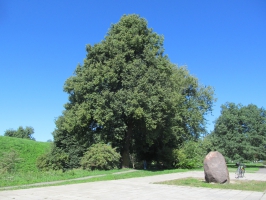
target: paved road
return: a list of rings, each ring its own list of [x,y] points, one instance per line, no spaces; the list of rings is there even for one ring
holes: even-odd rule
[[[265,173],[266,175],[266,167],[265,166],[260,168],[259,169],[257,173]]]
[[[204,172],[194,172],[188,172],[153,176],[147,177],[126,179],[120,180],[95,182],[69,185],[47,187],[26,189],[20,190],[0,191],[0,200],[15,199],[19,200],[46,199],[52,200],[60,199],[58,200],[72,199],[70,200],[79,199],[94,199],[98,200],[105,199],[131,199],[129,200],[138,199],[144,200],[147,199],[182,199],[191,200],[197,199],[201,200],[206,199],[227,199],[234,199],[257,200],[262,199],[266,200],[266,195],[262,192],[257,192],[234,190],[211,189],[180,186],[173,186],[157,184],[153,184],[151,183],[188,177],[199,177],[203,178]],[[253,173],[251,174],[246,174],[244,180],[262,180],[266,181],[266,173]],[[234,180],[234,173],[230,173],[231,180]]]

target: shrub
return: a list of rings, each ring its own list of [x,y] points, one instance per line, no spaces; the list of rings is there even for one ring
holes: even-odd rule
[[[57,170],[61,170],[65,171],[68,167],[67,168],[68,159],[68,155],[58,148],[53,147],[51,152],[46,153],[38,157],[37,161],[36,162],[37,168],[42,171]]]
[[[84,169],[92,170],[96,169],[101,170],[106,170],[115,169],[119,167],[119,162],[121,157],[119,153],[116,152],[116,149],[113,148],[109,145],[108,145],[100,143],[92,145],[84,155],[81,160],[81,165],[83,168]]]
[[[15,167],[17,163],[18,163],[23,159],[19,158],[19,154],[14,150],[13,149],[9,152],[4,152],[2,156],[0,158],[0,174],[3,173],[10,173],[15,171]]]
[[[185,142],[181,147],[181,148],[174,150],[173,152],[175,159],[175,167],[182,168],[186,168],[190,169],[198,167],[203,166],[203,160],[205,152],[204,147],[203,149],[202,144],[199,140],[198,142],[192,141],[187,141],[189,142]]]

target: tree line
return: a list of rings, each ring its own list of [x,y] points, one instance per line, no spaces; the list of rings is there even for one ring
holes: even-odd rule
[[[9,129],[4,132],[4,136],[20,138],[34,140],[35,142],[35,138],[33,137],[34,131],[33,127],[29,126],[27,126],[24,128],[21,126],[19,126],[17,130],[11,129]]]

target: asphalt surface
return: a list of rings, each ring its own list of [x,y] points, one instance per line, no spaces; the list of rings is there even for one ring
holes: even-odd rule
[[[97,200],[108,199],[145,199],[164,199],[162,200],[171,199],[185,199],[189,200],[194,199],[202,200],[207,199],[226,199],[266,200],[266,195],[262,192],[258,192],[235,190],[215,189],[179,186],[174,186],[158,184],[153,184],[156,182],[191,177],[195,177],[204,178],[204,172],[192,171],[193,172],[176,173],[172,174],[160,175],[146,177],[125,179],[121,180],[104,181],[58,186],[43,187],[18,190],[12,190],[0,191],[0,200],[15,199],[22,200],[51,199],[55,200],[76,199],[93,199]],[[246,173],[243,180],[259,180],[266,181],[266,173],[262,172],[257,173]],[[234,173],[230,173],[230,177],[231,181],[235,181],[235,177]]]

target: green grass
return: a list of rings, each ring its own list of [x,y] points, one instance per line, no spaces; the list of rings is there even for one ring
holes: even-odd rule
[[[0,187],[17,186],[21,186],[31,184],[46,182],[59,181],[63,181],[60,183],[52,183],[48,185],[59,185],[77,183],[111,180],[148,176],[164,174],[189,171],[184,169],[164,170],[136,170],[135,172],[131,172],[120,174],[113,174],[119,172],[124,172],[128,170],[120,170],[98,171],[89,171],[78,169],[70,170],[66,172],[58,171],[41,172],[37,170],[36,163],[36,159],[45,152],[49,151],[51,143],[45,142],[38,142],[30,140],[8,137],[0,136],[0,156],[4,153],[14,150],[18,153],[20,158],[22,158],[21,162],[16,165],[15,173],[7,173],[1,174],[0,179]],[[261,163],[257,164],[251,163],[246,165],[246,173],[255,172],[259,170],[259,168],[263,166]],[[228,168],[230,172],[235,172],[236,168],[235,164],[228,164]],[[78,178],[87,177],[90,176],[99,176],[81,180],[72,180]],[[195,170],[203,171],[203,167]]]
[[[137,170],[134,172],[119,174],[109,174],[105,176],[97,177],[92,178],[84,180],[72,180],[65,182],[54,184],[52,185],[60,185],[73,184],[89,182],[104,181],[111,180],[115,180],[131,178],[143,177],[157,175],[173,173],[185,172],[189,170],[181,169],[175,169],[173,170],[163,170],[157,171],[141,170]]]
[[[220,184],[208,183],[203,180],[203,179],[190,178],[186,178],[184,179],[180,179],[162,182],[156,183],[157,184],[161,184],[176,185],[181,186],[200,187],[208,188],[225,189],[242,190],[253,191],[264,192],[266,189],[266,182],[262,181],[250,181],[252,180],[247,181],[239,180],[232,182],[228,184]]]
[[[57,181],[62,180],[62,183],[51,183],[48,185],[61,185],[79,183],[100,181],[113,180],[124,179],[129,178],[142,177],[156,175],[183,172],[189,171],[185,169],[159,170],[137,170],[133,172],[120,174],[113,174],[119,172],[125,172],[129,169],[112,170],[104,171],[88,171],[80,169],[75,169],[64,172],[60,171],[40,172],[41,171],[19,173],[7,174],[2,174],[0,177],[0,187],[15,186],[23,186],[19,188],[25,188],[24,185],[46,182]],[[262,165],[246,164],[249,172],[258,170]],[[83,177],[96,176],[99,175],[105,175],[103,176],[94,177],[81,180],[74,180],[74,179]],[[229,170],[234,172],[236,168],[233,165],[229,165]],[[35,186],[26,186],[26,188],[33,187]],[[220,186],[223,187],[229,187],[225,185]],[[206,187],[204,186],[197,186],[200,187]],[[203,170],[203,168],[197,170]],[[211,183],[206,185],[212,185]]]
[[[78,169],[73,169],[75,170],[71,170],[64,172],[60,171],[62,170],[55,171],[41,172],[42,171],[31,172],[15,173],[11,174],[7,173],[1,175],[0,178],[0,187],[13,186],[23,185],[30,184],[55,181],[72,179],[90,176],[103,175],[104,175],[117,172],[127,171],[125,170],[119,170],[99,171],[89,171]]]
[[[109,180],[113,180],[129,178],[149,176],[156,175],[189,171],[185,169],[161,170],[137,170],[133,172],[121,174],[112,174],[118,172],[126,172],[127,169],[114,170],[104,171],[88,171],[80,169],[75,169],[71,170],[65,172],[59,171],[39,172],[41,171],[25,172],[18,172],[11,174],[2,174],[0,177],[0,187],[15,186],[20,186],[30,184],[45,182],[49,182],[62,180],[64,182],[55,184],[51,183],[50,185],[58,185],[67,184],[88,182]],[[259,164],[251,164],[247,164],[247,172],[254,172],[259,169],[263,165]],[[83,177],[94,176],[98,175],[103,175],[105,176],[91,178],[83,180],[72,180],[74,179]],[[235,172],[236,168],[233,164],[228,166],[229,171]],[[196,170],[203,171],[203,168]]]
[[[128,178],[141,177],[156,175],[173,173],[189,171],[184,169],[164,170],[155,171],[143,170],[137,170],[133,172],[129,172],[125,173],[130,169],[111,170],[105,171],[87,171],[79,169],[71,170],[64,173],[60,171],[42,172],[29,173],[15,174],[13,176],[9,174],[0,177],[0,187],[15,186],[19,186],[37,183],[48,182],[62,180],[64,181],[61,183],[52,183],[48,185],[60,185],[78,183],[91,182],[109,180],[115,180]],[[74,180],[72,179],[91,176],[96,176],[99,175],[105,175],[81,180]],[[125,172],[121,174],[113,174],[119,172]],[[34,187],[33,185],[29,187]]]
[[[19,158],[21,158],[21,161],[17,164],[16,165],[15,170],[18,172],[34,172],[38,171],[37,167],[36,166],[36,161],[37,157],[38,157],[49,150],[50,148],[51,143],[45,142],[39,142],[26,139],[15,138],[11,137],[0,136],[0,156],[3,156],[3,153],[6,153],[11,151],[14,150],[19,154]]]

